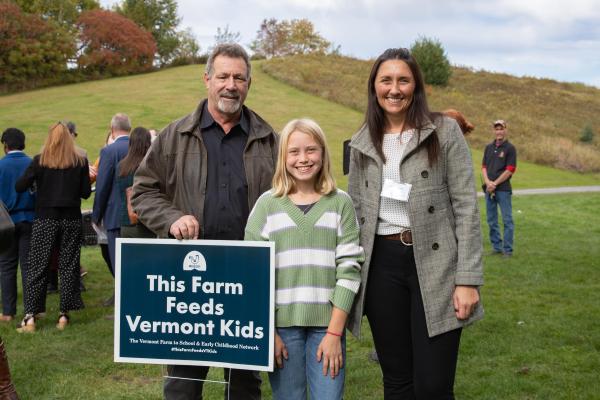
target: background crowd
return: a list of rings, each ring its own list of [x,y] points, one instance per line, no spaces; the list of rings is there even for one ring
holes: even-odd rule
[[[6,155],[2,160],[2,201],[6,204],[15,225],[15,237],[9,249],[0,254],[0,267],[2,287],[2,321],[12,321],[16,315],[17,284],[16,275],[20,261],[25,315],[17,329],[21,332],[35,332],[35,320],[46,315],[46,293],[60,292],[60,310],[56,327],[63,330],[71,320],[68,312],[84,308],[80,292],[84,289],[82,278],[87,272],[80,264],[80,250],[83,240],[81,200],[89,198],[92,191],[92,183],[97,182],[92,220],[97,231],[103,255],[110,272],[114,274],[114,244],[121,225],[129,226],[134,224],[127,214],[121,215],[120,210],[127,210],[127,194],[132,184],[132,176],[152,141],[150,132],[142,127],[135,128],[130,142],[131,123],[127,115],[119,113],[112,118],[106,144],[97,160],[90,167],[86,151],[75,144],[77,133],[75,123],[59,121],[51,126],[41,152],[32,159],[25,154],[25,134],[17,128],[5,129],[1,138]],[[119,163],[128,156],[123,168]],[[61,284],[57,288],[57,276]]]

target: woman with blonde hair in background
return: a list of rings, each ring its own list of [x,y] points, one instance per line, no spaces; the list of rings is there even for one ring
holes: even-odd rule
[[[48,271],[51,252],[55,240],[59,238],[60,313],[56,327],[61,330],[65,328],[69,322],[69,311],[84,308],[80,290],[80,250],[82,239],[81,198],[88,199],[91,193],[88,161],[76,151],[74,140],[66,125],[60,122],[51,127],[43,148],[41,154],[36,155],[24,174],[16,183],[15,188],[19,193],[34,188],[37,192],[29,261],[29,266],[24,293],[25,315],[18,328],[19,332],[35,332],[35,315],[46,311],[46,293],[48,281]]]

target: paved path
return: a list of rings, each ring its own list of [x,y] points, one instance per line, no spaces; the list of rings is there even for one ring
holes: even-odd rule
[[[551,188],[529,189],[519,189],[513,190],[513,195],[526,195],[549,194],[574,193],[591,192],[600,192],[600,186],[574,186],[572,187],[557,187]],[[478,191],[478,197],[483,197],[484,195],[482,191]]]

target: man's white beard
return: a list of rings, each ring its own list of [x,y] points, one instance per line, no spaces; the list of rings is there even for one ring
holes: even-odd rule
[[[237,113],[240,109],[242,104],[240,100],[238,99],[234,102],[230,100],[232,99],[226,100],[220,98],[218,102],[217,103],[217,107],[219,111],[225,114],[233,114]]]

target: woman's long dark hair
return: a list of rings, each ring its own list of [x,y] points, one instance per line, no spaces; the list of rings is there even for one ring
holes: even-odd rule
[[[413,75],[415,82],[415,87],[412,101],[407,111],[406,120],[409,126],[413,126],[417,129],[418,139],[420,142],[420,131],[428,122],[433,121],[439,114],[430,111],[427,103],[424,80],[419,65],[410,53],[408,49],[402,48],[390,48],[383,52],[376,60],[372,67],[368,82],[368,98],[367,111],[365,117],[365,124],[367,125],[372,141],[377,152],[385,163],[385,156],[382,148],[383,136],[387,122],[384,111],[379,104],[375,89],[375,81],[379,68],[385,61],[392,60],[400,60],[405,62],[409,67]],[[433,165],[437,161],[439,153],[439,139],[434,131],[422,144],[427,148],[429,165]]]
[[[130,135],[129,142],[128,153],[119,164],[119,176],[123,177],[135,173],[151,144],[151,136],[149,131],[143,127],[136,127]]]

